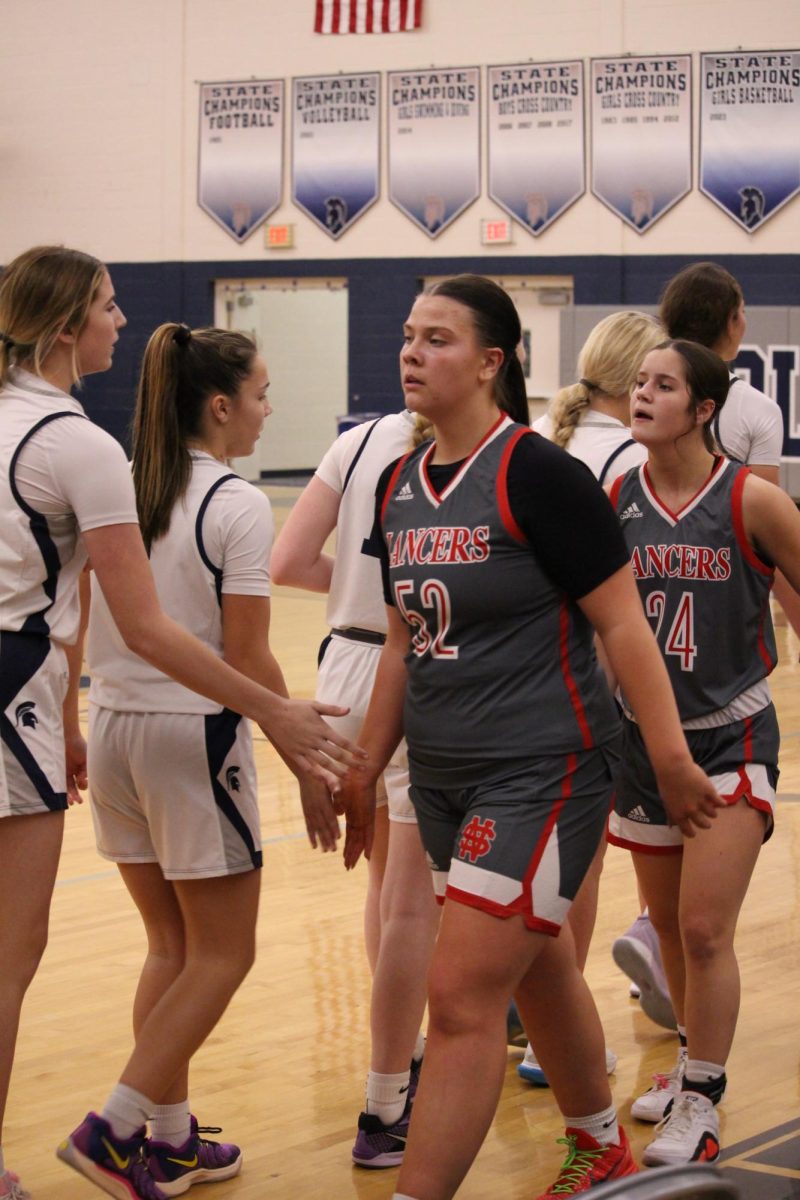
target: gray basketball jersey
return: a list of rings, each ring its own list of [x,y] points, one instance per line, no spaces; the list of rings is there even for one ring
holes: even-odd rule
[[[439,495],[426,470],[434,448],[426,444],[400,461],[388,485],[382,509],[382,526],[388,552],[390,585],[395,604],[412,631],[405,710],[405,730],[416,783],[433,786],[474,781],[478,762],[490,767],[500,760],[566,753],[602,744],[617,734],[616,713],[594,653],[591,627],[575,604],[548,578],[514,519],[508,501],[506,478],[511,452],[520,438],[534,435],[507,419],[499,420]]]
[[[778,662],[768,601],[775,570],[759,558],[746,539],[742,514],[742,490],[749,470],[720,456],[706,484],[678,514],[672,513],[654,493],[645,464],[617,480],[610,494],[622,526],[643,605],[653,627],[668,670],[683,722],[722,709],[748,688],[767,676]]]

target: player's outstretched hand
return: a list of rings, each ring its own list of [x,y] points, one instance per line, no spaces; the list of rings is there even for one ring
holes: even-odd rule
[[[334,795],[334,804],[336,811],[345,816],[345,841],[343,855],[345,868],[349,870],[355,866],[362,853],[368,860],[372,850],[374,830],[376,799],[376,788],[374,783],[356,774],[350,774],[337,789]]]
[[[79,790],[84,790],[88,787],[87,772],[87,749],[85,740],[81,734],[65,735],[66,774],[67,784],[67,799],[70,806],[84,802]]]
[[[332,797],[327,785],[319,779],[309,775],[302,775],[299,780],[300,799],[310,844],[315,850],[319,844],[323,852],[335,851],[338,839],[341,835]]]
[[[671,822],[679,827],[685,837],[694,837],[698,830],[709,829],[719,809],[725,807],[725,801],[720,797],[709,778],[701,768],[691,760],[682,760],[669,770],[660,772],[658,778],[660,793]]]
[[[323,704],[317,701],[304,701],[281,698],[271,713],[268,723],[259,723],[262,730],[296,772],[312,774],[332,788],[336,785],[337,779],[345,776],[350,770],[359,772],[366,757],[365,752],[348,739],[334,730],[322,717],[347,715],[349,708]]]

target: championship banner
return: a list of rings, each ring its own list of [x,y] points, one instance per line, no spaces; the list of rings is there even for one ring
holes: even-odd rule
[[[581,61],[564,62],[530,63],[488,68],[488,189],[490,197],[534,235],[540,234],[585,192],[583,65]]]
[[[691,102],[691,55],[591,60],[592,193],[636,231],[642,234],[690,191],[692,179]]]
[[[800,51],[712,53],[701,55],[701,109],[700,190],[748,232],[753,232],[799,192],[800,183]]]
[[[242,242],[280,205],[283,182],[283,80],[209,83],[200,85],[198,204],[238,242]]]
[[[337,239],[374,203],[378,196],[380,151],[379,134],[380,108],[380,74],[363,74],[303,77],[293,79],[293,202],[333,238]]]
[[[480,73],[478,68],[455,68],[438,70],[390,72],[388,76],[389,192],[391,201],[432,238],[436,237],[478,197],[480,192]]]

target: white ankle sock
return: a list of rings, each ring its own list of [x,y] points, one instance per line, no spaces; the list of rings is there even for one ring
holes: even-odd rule
[[[368,1073],[366,1097],[366,1112],[377,1116],[384,1125],[394,1125],[401,1117],[406,1105],[410,1075],[409,1070],[395,1074],[380,1074],[372,1071]]]
[[[415,1062],[419,1062],[423,1059],[425,1044],[425,1037],[421,1030],[418,1034],[413,1052],[412,1057]]]
[[[122,1139],[128,1139],[143,1126],[156,1106],[149,1098],[124,1084],[118,1083],[110,1095],[100,1114],[110,1124],[115,1137]]]
[[[613,1104],[605,1110],[585,1117],[575,1118],[564,1116],[564,1122],[567,1127],[581,1129],[599,1143],[606,1145],[620,1145],[619,1128],[615,1106]]]
[[[150,1131],[151,1138],[156,1141],[165,1142],[174,1148],[182,1146],[189,1138],[191,1130],[189,1099],[170,1105],[156,1105],[151,1114]]]

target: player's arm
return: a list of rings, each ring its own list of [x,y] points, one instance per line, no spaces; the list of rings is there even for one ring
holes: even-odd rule
[[[686,742],[666,668],[644,612],[630,567],[625,565],[577,602],[601,638],[614,673],[637,720],[659,785],[660,794],[672,822],[679,826],[684,836],[693,837],[697,829],[709,828],[716,811],[723,803],[705,773],[693,762]]]
[[[269,596],[229,594],[222,592],[222,617],[224,660],[232,667],[277,695],[288,698],[288,692],[282,670],[270,647],[269,640],[271,606]],[[297,772],[301,800],[309,841],[314,849],[319,844],[324,851],[335,850],[340,831],[328,788],[323,782],[304,772]],[[292,764],[276,745],[277,752],[292,770]]]
[[[329,592],[334,559],[323,551],[325,542],[336,526],[341,496],[315,475],[310,481],[294,505],[273,547],[270,565],[271,578],[276,584],[297,587],[316,592]]]
[[[130,650],[187,687],[255,720],[273,743],[285,753],[295,769],[312,772],[333,783],[332,776],[341,776],[364,757],[355,746],[323,721],[323,715],[344,715],[347,710],[340,707],[287,699],[268,691],[224,662],[161,609],[138,524],[105,525],[82,533],[93,569],[120,634]]]
[[[800,587],[800,515],[794,502],[784,491],[751,474],[745,480],[742,498],[744,526],[747,537],[756,552],[779,569],[784,575],[789,586],[797,591]]]
[[[358,738],[359,743],[367,753],[367,766],[357,776],[351,775],[343,783],[336,796],[337,810],[346,816],[344,858],[346,869],[352,869],[362,852],[369,858],[373,838],[375,807],[375,789],[378,778],[387,765],[403,736],[403,711],[407,680],[405,657],[409,650],[410,630],[393,606],[387,605],[388,630],[386,643],[382,649],[370,700]]]
[[[85,634],[88,623],[90,603],[90,587],[88,570],[84,570],[79,579],[80,617],[78,635],[74,645],[63,645],[68,665],[68,684],[63,706],[63,722],[65,742],[67,796],[69,804],[82,803],[81,790],[87,788],[87,760],[86,745],[79,719],[79,696]]]

